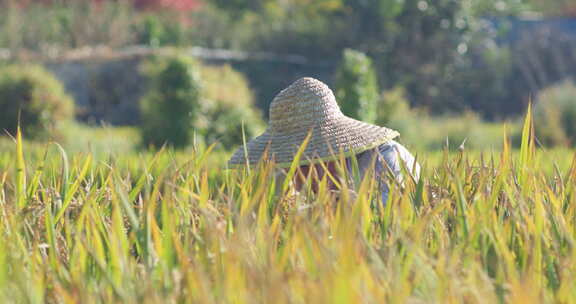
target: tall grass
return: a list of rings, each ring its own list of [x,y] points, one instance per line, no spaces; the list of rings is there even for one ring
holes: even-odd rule
[[[357,181],[355,185],[339,182],[340,193],[328,191],[327,180],[320,181],[317,194],[307,189],[297,193],[291,184],[278,180],[271,164],[262,164],[249,170],[227,170],[211,148],[191,150],[186,154],[163,150],[153,155],[121,155],[99,160],[86,153],[69,155],[55,144],[29,151],[18,136],[13,151],[0,152],[0,303],[39,303],[48,302],[81,303],[114,302],[139,303],[404,303],[408,302],[469,303],[530,303],[551,302],[570,303],[576,301],[576,234],[576,158],[567,166],[555,166],[546,152],[536,150],[529,116],[525,125],[521,152],[512,151],[506,139],[499,154],[443,153],[436,162],[421,156],[423,166],[421,183],[406,183],[405,188],[393,184],[387,205],[380,204],[373,180]]]

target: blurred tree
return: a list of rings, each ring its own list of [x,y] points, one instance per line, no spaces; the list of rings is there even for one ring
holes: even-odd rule
[[[183,24],[177,20],[166,20],[166,17],[155,14],[150,14],[143,18],[135,27],[138,37],[138,42],[152,47],[156,47],[168,45],[180,45],[184,39],[184,35]]]
[[[538,95],[534,109],[534,116],[535,130],[537,137],[542,144],[550,146],[561,145],[568,145],[576,146],[576,87],[571,81],[567,81],[548,88],[544,90]]]
[[[497,119],[522,112],[530,95],[558,80],[574,76],[573,67],[569,63],[573,43],[555,31],[550,31],[549,37],[541,35],[519,39],[511,46],[501,44],[509,18],[536,7],[547,13],[558,15],[570,15],[570,8],[575,6],[572,0],[545,1],[541,0],[318,0],[181,0],[195,8],[185,14],[166,13],[164,9],[178,0],[135,0],[139,8],[157,8],[143,12],[136,10],[124,0],[51,0],[56,4],[48,8],[38,5],[30,5],[29,9],[0,9],[0,43],[12,49],[32,49],[40,52],[52,46],[60,48],[105,44],[116,46],[138,43],[152,46],[181,45],[188,43],[205,47],[238,49],[303,55],[308,59],[306,68],[314,73],[315,69],[331,69],[339,60],[344,49],[351,48],[361,51],[372,59],[381,87],[385,89],[404,88],[406,97],[414,106],[424,107],[434,113],[453,112],[461,113],[469,109],[480,112],[484,118]],[[271,86],[279,81],[251,79],[260,86]],[[187,16],[191,26],[183,26],[175,16]],[[28,3],[41,1],[0,0],[1,3]],[[107,5],[89,5],[94,1]],[[561,48],[549,48],[553,43]]]
[[[12,135],[16,134],[17,127],[20,122],[24,136],[40,139],[47,139],[51,137],[60,135],[59,128],[63,123],[74,119],[74,102],[64,91],[62,84],[51,74],[42,67],[34,65],[10,65],[0,66],[0,130],[5,131]]]
[[[376,125],[387,125],[391,121],[397,116],[405,117],[410,111],[409,102],[406,97],[406,92],[404,88],[400,87],[398,87],[382,92],[378,103],[377,112],[377,116]]]
[[[342,62],[336,74],[336,86],[335,95],[342,109],[343,113],[353,118],[372,123],[376,121],[379,92],[376,75],[373,68],[371,59],[364,54],[350,49],[345,49],[343,55]]]
[[[469,109],[481,109],[485,117],[497,118],[517,110],[522,102],[521,97],[510,107],[500,105],[510,94],[502,91],[498,81],[508,79],[512,62],[506,58],[506,51],[491,51],[498,35],[482,17],[514,15],[526,9],[528,0],[485,0],[481,1],[461,0],[340,0],[302,1],[298,0],[280,1],[261,0],[257,1],[238,0],[230,1],[214,0],[217,5],[227,11],[242,11],[238,23],[250,21],[248,28],[252,29],[248,48],[272,50],[278,52],[304,54],[314,62],[324,62],[337,61],[341,51],[347,48],[357,49],[371,57],[381,82],[386,88],[405,87],[407,99],[414,105],[426,107],[433,113],[459,112]],[[479,94],[477,85],[487,80],[488,89]],[[474,85],[465,84],[459,79],[466,79]],[[484,55],[487,51],[493,54]]]
[[[139,39],[142,44],[148,45],[152,47],[156,47],[160,46],[162,38],[164,34],[164,29],[161,21],[157,17],[153,16],[147,16],[144,20],[141,25],[140,35]]]
[[[264,124],[259,111],[254,106],[253,95],[244,76],[227,65],[223,66],[214,66],[202,65],[190,58],[179,54],[150,58],[143,66],[144,73],[151,83],[151,89],[141,102],[141,132],[144,145],[150,145],[158,147],[166,143],[176,148],[181,148],[189,145],[194,134],[199,141],[209,144],[220,142],[226,150],[242,143],[242,130],[250,138],[263,131]]]
[[[442,108],[453,111],[472,110],[480,114],[487,119],[494,120],[503,119],[513,113],[521,113],[524,109],[524,98],[529,92],[525,89],[515,90],[511,85],[520,78],[513,68],[513,57],[511,51],[506,47],[484,47],[471,44],[468,57],[461,64],[454,67],[453,74],[449,78],[440,94],[440,98],[449,101],[444,105],[452,105],[448,108]]]
[[[470,108],[479,108],[486,104],[485,117],[501,116],[501,107],[495,105],[509,96],[499,89],[495,80],[483,85],[484,80],[494,78],[507,79],[510,61],[506,61],[504,54],[497,58],[485,56],[484,52],[495,47],[494,41],[498,36],[481,17],[487,15],[493,16],[515,14],[525,9],[525,1],[505,0],[466,1],[450,0],[427,1],[421,0],[368,0],[362,1],[346,0],[348,24],[357,24],[348,35],[359,38],[354,45],[374,59],[381,81],[389,87],[401,86],[406,88],[407,98],[415,105],[427,107],[432,113],[457,112]],[[482,96],[473,94],[469,91],[460,91],[465,85],[458,82],[464,73],[466,79],[473,84],[488,86],[490,94],[486,93]],[[486,99],[495,101],[491,104],[486,103]]]
[[[146,76],[150,79],[151,89],[141,102],[141,131],[143,144],[158,147],[167,144],[177,148],[183,148],[191,142],[197,117],[200,107],[200,93],[201,88],[198,64],[193,59],[183,56],[167,56],[169,57],[154,58],[147,62],[144,68]]]
[[[537,11],[542,12],[547,15],[572,17],[576,16],[576,3],[572,0],[552,0],[554,1],[546,0],[529,0],[528,2],[533,5],[533,6]]]
[[[205,141],[209,144],[216,142],[220,142],[225,149],[229,149],[241,144],[243,139],[243,131],[248,139],[256,136],[264,130],[264,123],[262,120],[260,112],[254,107],[254,97],[252,92],[249,87],[248,82],[244,76],[227,65],[221,66],[210,66],[206,65],[202,67],[202,78],[205,84],[203,88],[202,117],[198,122],[197,127],[202,130]]]

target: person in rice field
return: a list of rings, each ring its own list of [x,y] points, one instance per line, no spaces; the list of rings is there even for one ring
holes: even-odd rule
[[[229,161],[229,166],[238,166],[253,165],[262,160],[273,161],[279,168],[286,168],[292,164],[299,148],[308,136],[308,141],[299,160],[299,171],[295,176],[294,182],[296,189],[300,189],[309,177],[313,179],[312,189],[317,192],[317,182],[323,178],[326,169],[333,177],[340,178],[337,167],[340,154],[345,156],[347,176],[351,176],[353,168],[357,168],[362,178],[368,171],[373,170],[371,175],[378,180],[383,204],[387,203],[389,192],[389,184],[394,178],[401,185],[404,179],[403,172],[409,174],[416,182],[419,178],[421,168],[411,153],[394,139],[399,136],[398,132],[388,128],[370,124],[345,116],[341,111],[332,90],[324,83],[316,79],[306,77],[297,80],[278,94],[273,100],[270,106],[269,125],[264,133],[237,149]]]

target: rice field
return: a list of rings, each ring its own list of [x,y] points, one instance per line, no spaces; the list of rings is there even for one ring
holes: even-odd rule
[[[386,205],[379,202],[373,179],[360,180],[353,175],[349,184],[336,179],[340,191],[328,191],[326,178],[321,181],[317,194],[309,189],[297,193],[289,181],[296,172],[292,166],[285,181],[275,178],[273,165],[264,163],[251,169],[227,170],[223,154],[209,147],[177,152],[162,150],[155,153],[136,153],[102,157],[87,153],[69,153],[56,144],[28,146],[18,137],[11,148],[0,151],[0,302],[5,303],[509,303],[576,302],[576,160],[574,151],[536,149],[529,117],[524,129],[522,148],[515,152],[505,142],[503,150],[489,153],[441,151],[417,156],[424,167],[420,182],[408,181],[405,185],[391,184],[391,195]]]

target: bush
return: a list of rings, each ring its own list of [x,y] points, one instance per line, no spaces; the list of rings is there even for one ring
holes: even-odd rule
[[[377,115],[377,105],[379,96],[379,92],[376,75],[373,68],[371,59],[362,53],[354,50],[345,49],[342,62],[336,74],[336,97],[341,107],[344,114],[357,119],[372,123],[376,121]]]
[[[235,70],[229,65],[218,66],[214,65],[204,65],[201,70],[201,74],[203,81],[203,95],[204,97],[213,101],[217,101],[231,107],[237,106],[248,107],[252,107],[254,104],[254,95],[246,79],[243,74]]]
[[[151,89],[141,101],[141,129],[143,144],[157,147],[167,144],[177,148],[183,148],[191,142],[193,134],[193,128],[197,118],[197,114],[200,108],[201,88],[199,72],[199,66],[192,58],[181,56],[154,57],[144,64],[144,73],[150,82]]]
[[[202,77],[204,81],[203,100],[202,104],[203,112],[202,125],[198,125],[204,135],[205,139],[209,144],[218,141],[226,148],[234,147],[242,143],[242,130],[243,128],[247,139],[256,136],[263,130],[264,126],[260,112],[254,107],[254,96],[248,85],[246,78],[240,73],[234,70],[229,65],[225,65],[220,67],[214,66],[204,66],[202,69]]]
[[[538,139],[541,143],[548,146],[565,145],[570,145],[574,146],[576,143],[576,88],[572,82],[568,81],[546,89],[539,93],[534,109],[534,116],[535,132]]]
[[[0,129],[15,135],[19,121],[23,131],[24,136],[37,139],[49,136],[57,136],[59,127],[67,120],[72,120],[74,116],[74,104],[72,100],[64,91],[62,84],[51,74],[42,67],[33,65],[9,65],[0,67]]]
[[[177,56],[155,58],[145,63],[144,70],[152,85],[152,89],[143,99],[141,104],[142,118],[141,129],[144,144],[159,147],[165,142],[179,149],[189,144],[194,133],[199,136],[197,138],[209,144],[219,141],[226,148],[230,148],[242,143],[242,129],[248,138],[253,137],[263,130],[263,124],[260,113],[254,108],[254,97],[244,76],[227,65],[223,66],[204,66],[189,58]]]
[[[400,116],[409,115],[410,110],[409,103],[406,97],[406,92],[404,88],[400,87],[395,88],[382,92],[378,106],[377,110],[377,114],[376,125],[385,125],[391,121],[395,116]]]
[[[143,18],[141,22],[137,24],[134,28],[137,38],[137,42],[152,47],[158,47],[168,45],[178,45],[182,43],[184,39],[184,31],[181,24],[178,20],[170,19],[169,16],[157,15],[149,15]]]

